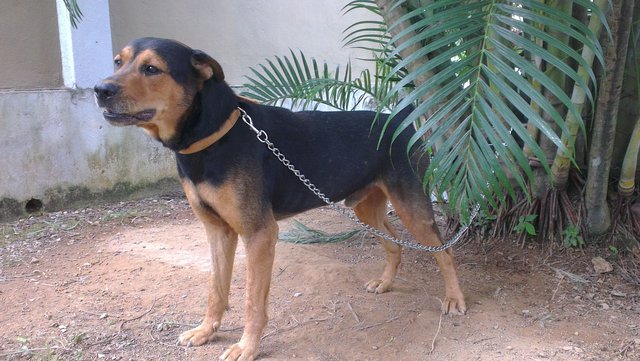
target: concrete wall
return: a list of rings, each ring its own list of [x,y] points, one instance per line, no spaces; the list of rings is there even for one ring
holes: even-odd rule
[[[91,203],[114,197],[123,197],[151,185],[177,187],[174,156],[138,129],[110,127],[103,119],[90,90],[41,90],[47,88],[63,88],[60,44],[57,25],[56,2],[52,0],[1,0],[0,5],[0,86],[0,94],[0,219],[23,214],[28,200],[35,199],[43,202],[45,211],[59,209],[83,200]],[[262,0],[213,1],[209,0],[109,0],[113,47],[119,49],[135,37],[152,36],[174,38],[207,52],[221,62],[230,85],[241,85],[250,68],[275,55],[287,55],[290,49],[304,51],[308,56],[337,65],[367,54],[342,47],[343,29],[361,16],[355,13],[345,17],[340,13],[347,0],[322,1]],[[95,28],[90,17],[101,19],[96,3],[108,0],[78,0],[86,16],[77,32],[87,26]],[[90,49],[80,53],[98,56],[96,51]],[[108,49],[100,57],[110,57],[113,52]],[[99,41],[88,41],[84,46],[96,45]],[[31,91],[15,91],[32,88],[42,89]]]
[[[62,86],[61,65],[56,15],[56,3],[52,0],[1,0],[0,5],[0,65],[0,89],[10,88],[15,89],[55,88]]]
[[[265,58],[272,59],[274,55],[289,55],[289,48],[295,51],[302,50],[307,56],[336,65],[346,64],[351,58],[354,62],[356,71],[365,65],[355,58],[369,56],[368,52],[342,47],[343,30],[350,24],[368,15],[367,11],[356,11],[342,16],[342,9],[349,0],[318,1],[304,0],[246,0],[224,1],[198,0],[169,1],[146,0],[110,0],[112,34],[114,50],[118,50],[134,38],[146,36],[155,36],[175,39],[206,52],[221,63],[227,80],[232,85],[242,85],[245,81],[244,76],[249,75],[249,68],[263,62]]]
[[[239,0],[233,1],[187,0],[180,1],[164,0],[110,0],[113,47],[115,52],[135,37],[154,36],[173,38],[194,47],[204,50],[221,62],[230,85],[241,85],[248,73],[248,68],[276,55],[287,55],[290,49],[303,51],[307,55],[334,65],[344,64],[350,59],[354,60],[356,70],[365,65],[356,58],[369,55],[361,51],[342,47],[343,30],[350,24],[369,15],[365,12],[353,12],[343,16],[342,9],[348,0],[317,1],[303,0]],[[0,89],[58,88],[63,86],[56,14],[56,4],[54,0],[1,0],[0,8]],[[94,0],[79,0],[80,7],[88,13]]]
[[[57,209],[82,200],[102,201],[101,197],[134,192],[144,186],[155,184],[166,178],[175,178],[175,164],[173,155],[138,129],[113,127],[106,124],[96,107],[92,92],[88,90],[59,90],[46,92],[38,91],[22,91],[0,92],[0,134],[2,138],[0,165],[0,219],[23,212],[25,203],[32,198],[42,201],[47,210]]]

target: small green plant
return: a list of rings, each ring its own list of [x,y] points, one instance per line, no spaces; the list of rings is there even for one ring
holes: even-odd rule
[[[517,233],[521,234],[525,233],[530,236],[535,236],[537,233],[534,224],[533,224],[536,220],[538,216],[536,215],[527,215],[519,217],[518,223],[514,229]]]
[[[157,324],[156,326],[156,330],[159,331],[165,331],[169,330],[173,328],[179,327],[179,324],[172,320],[164,320]]]
[[[126,210],[116,211],[108,210],[104,213],[100,219],[101,224],[107,223],[118,220],[124,224],[124,223],[142,215],[142,212],[136,209],[124,209]]]
[[[496,221],[497,217],[497,215],[490,214],[490,213],[484,210],[481,210],[478,214],[474,221],[474,225],[481,227],[490,226]]]
[[[583,247],[585,243],[580,233],[579,228],[575,225],[570,225],[562,232],[563,238],[563,243],[566,247],[570,248]]]
[[[37,360],[46,361],[58,361],[62,359],[55,353],[55,349],[51,348],[52,347],[47,346],[44,351],[44,352],[36,354],[35,356]]]
[[[22,346],[26,345],[30,342],[30,338],[22,336],[18,336],[15,338]]]
[[[70,345],[75,346],[77,346],[81,344],[87,337],[87,332],[79,332],[81,333],[76,333],[72,335],[69,339],[69,341]]]
[[[611,254],[611,255],[616,256],[618,255],[619,251],[617,247],[613,245],[610,245],[608,248],[608,249]]]

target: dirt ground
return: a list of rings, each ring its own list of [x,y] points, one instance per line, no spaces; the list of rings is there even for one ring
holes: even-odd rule
[[[404,250],[401,270],[392,292],[378,295],[366,293],[362,285],[382,271],[383,250],[371,236],[360,235],[342,243],[303,245],[279,242],[271,292],[270,319],[263,338],[259,360],[640,360],[640,287],[630,263],[598,249],[550,252],[542,246],[519,246],[512,242],[480,239],[456,248],[459,275],[470,311],[464,316],[440,316],[440,299],[444,293],[442,280],[432,257],[422,252]],[[177,335],[197,324],[204,313],[209,256],[203,228],[195,219],[182,196],[175,195],[92,208],[46,214],[0,225],[0,360],[212,360],[241,336],[244,289],[244,249],[239,246],[229,308],[215,342],[196,348],[176,346]],[[324,208],[294,218],[310,227],[328,232],[338,232],[355,228],[349,221]],[[615,267],[611,273],[597,274],[590,260],[597,255],[605,257]],[[292,227],[290,220],[280,223],[282,232]]]

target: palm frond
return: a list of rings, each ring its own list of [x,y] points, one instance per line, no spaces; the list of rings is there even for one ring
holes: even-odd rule
[[[390,37],[387,30],[387,25],[382,19],[380,11],[375,2],[371,0],[356,0],[348,3],[343,9],[343,13],[347,14],[354,11],[365,11],[376,15],[375,18],[358,21],[350,25],[343,31],[345,34],[343,41],[345,46],[371,51],[376,57],[381,53],[388,53],[391,49]]]
[[[336,243],[345,241],[363,232],[362,230],[353,230],[336,233],[333,234],[314,229],[307,226],[296,220],[293,220],[293,228],[290,230],[279,235],[279,240],[290,243],[301,244],[326,243]]]
[[[70,21],[73,28],[77,28],[78,27],[78,23],[82,20],[83,16],[84,16],[78,4],[78,0],[63,0],[63,2],[69,13]]]
[[[396,83],[388,94],[396,94],[411,89],[395,108],[392,116],[409,104],[418,104],[414,111],[395,129],[389,129],[395,138],[407,127],[412,126],[421,116],[429,115],[409,144],[408,151],[419,144],[425,150],[439,145],[424,178],[427,187],[447,193],[452,204],[468,210],[467,202],[486,204],[494,199],[504,200],[504,194],[515,196],[514,183],[526,193],[526,179],[532,180],[533,172],[521,148],[514,140],[513,133],[517,134],[547,169],[549,163],[537,142],[527,132],[523,119],[529,122],[561,149],[565,149],[560,137],[538,112],[531,110],[531,103],[537,104],[557,126],[561,133],[566,133],[564,114],[532,85],[531,79],[538,81],[544,89],[554,94],[565,109],[583,123],[579,110],[575,108],[566,92],[522,54],[535,54],[549,66],[555,67],[584,91],[591,103],[594,96],[589,86],[568,63],[568,59],[580,65],[586,65],[580,54],[568,45],[556,40],[540,29],[552,29],[563,32],[593,50],[598,60],[603,61],[603,53],[597,38],[583,23],[537,0],[502,1],[498,0],[471,1],[459,0],[442,0],[433,2],[409,12],[389,27],[390,31],[409,19],[413,23],[396,34],[391,40],[396,46],[389,56],[394,57],[407,47],[419,45],[421,49],[396,63],[388,76],[397,78],[403,69],[414,69]],[[575,4],[587,8],[592,16],[604,16],[599,8],[587,0],[576,0]],[[435,74],[423,82],[417,82],[427,71]],[[589,80],[596,82],[590,66],[584,67],[589,70]],[[549,48],[560,49],[562,56],[556,56]],[[389,106],[396,100],[389,98],[382,103]],[[405,6],[407,1],[396,1],[395,6]],[[429,17],[418,16],[429,12]],[[431,132],[429,139],[422,137]]]
[[[243,85],[247,90],[242,94],[267,104],[282,105],[290,101],[292,107],[314,108],[321,104],[338,110],[353,110],[359,108],[374,108],[376,100],[388,98],[392,100],[396,98],[388,93],[398,79],[389,76],[391,67],[382,60],[377,61],[373,71],[367,69],[361,72],[358,77],[354,76],[351,65],[347,64],[342,71],[338,66],[332,72],[326,63],[319,64],[315,59],[308,60],[302,51],[296,54],[290,50],[290,56],[277,57],[256,68],[251,68],[252,76],[247,76],[248,82]]]

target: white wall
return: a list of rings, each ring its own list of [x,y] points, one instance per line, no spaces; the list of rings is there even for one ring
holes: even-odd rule
[[[0,0],[0,89],[27,89],[60,87],[62,82],[60,52],[57,31],[56,10],[56,3],[52,0],[47,1],[33,0]]]
[[[152,36],[176,39],[192,47],[202,49],[220,62],[231,85],[242,85],[245,81],[244,76],[249,75],[249,68],[264,62],[265,58],[273,59],[273,55],[289,55],[289,49],[296,51],[301,50],[308,56],[335,66],[345,64],[351,59],[358,71],[367,65],[357,60],[358,57],[370,57],[369,53],[355,49],[343,47],[343,31],[349,24],[372,16],[368,11],[354,11],[343,16],[342,8],[350,1],[346,0],[315,1],[309,0],[245,0],[223,1],[201,0],[168,1],[146,0],[110,0],[112,34],[114,50],[118,50],[134,38]]]

